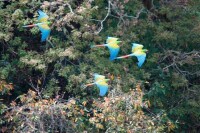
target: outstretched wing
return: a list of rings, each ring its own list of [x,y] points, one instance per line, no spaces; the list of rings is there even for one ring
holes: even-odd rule
[[[94,75],[95,80],[95,84],[96,84],[100,91],[100,94],[98,95],[103,96],[107,93],[108,89],[108,84],[106,83],[107,79],[106,81],[105,76],[97,74],[96,72]]]
[[[108,46],[110,53],[110,59],[111,61],[115,59],[117,56],[119,52],[120,48],[116,43],[110,43],[112,44],[108,44]]]
[[[146,53],[144,53],[140,55],[136,55],[137,59],[138,59],[138,63],[137,63],[139,68],[140,67],[141,67],[145,61],[146,57]]]
[[[99,81],[100,80],[105,80],[105,76],[97,74],[96,72],[94,75],[95,82]]]
[[[133,53],[139,50],[142,50],[143,46],[143,45],[135,43],[132,43],[132,53]]]
[[[107,44],[118,40],[119,38],[112,37],[108,37],[106,41]]]
[[[96,84],[100,91],[99,95],[102,96],[103,96],[107,93],[108,89],[108,84],[104,81],[100,81],[102,82],[97,82]]]
[[[38,12],[39,15],[38,20],[40,22],[47,22],[48,18],[49,18],[47,14],[40,10]]]
[[[46,24],[40,24],[42,25],[38,25],[40,30],[42,34],[41,42],[42,40],[42,42],[46,40],[50,34],[50,30],[51,31],[49,26]]]

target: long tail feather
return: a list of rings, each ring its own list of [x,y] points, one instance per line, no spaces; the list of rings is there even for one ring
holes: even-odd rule
[[[102,45],[92,45],[91,48],[98,47],[105,47],[107,45],[103,44],[100,44]]]
[[[129,57],[133,55],[125,55],[123,56],[117,57],[116,59],[128,58]]]
[[[26,25],[21,27],[33,27],[37,26],[37,24],[33,24],[31,25]]]
[[[89,83],[91,84],[82,85],[82,89],[83,87],[84,89],[88,87],[88,86],[92,86],[96,83]]]
[[[88,87],[89,86],[95,85],[94,84],[96,83],[92,83],[84,85]]]

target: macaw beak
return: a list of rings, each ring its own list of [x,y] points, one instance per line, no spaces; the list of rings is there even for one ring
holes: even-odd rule
[[[110,81],[110,79],[105,79],[105,81]]]
[[[149,50],[145,49],[144,51],[145,53],[149,53]]]
[[[52,24],[52,22],[48,21],[47,24]]]
[[[121,43],[123,41],[117,41],[117,44]]]

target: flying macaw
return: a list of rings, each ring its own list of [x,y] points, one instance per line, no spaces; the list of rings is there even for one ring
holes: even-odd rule
[[[96,45],[91,46],[91,48],[98,47],[102,47],[107,46],[110,52],[110,59],[111,61],[115,59],[117,56],[119,52],[120,47],[117,45],[122,41],[118,41],[118,38],[112,37],[108,37],[106,41],[106,44]]]
[[[145,61],[146,57],[146,52],[148,52],[148,50],[147,49],[143,49],[143,45],[135,43],[132,43],[132,54],[126,55],[119,57],[115,58],[118,59],[127,58],[131,56],[136,56],[138,60],[138,67],[141,67]]]
[[[108,86],[107,81],[109,81],[109,79],[105,79],[105,76],[97,74],[96,72],[94,75],[94,78],[95,82],[93,83],[88,84],[84,85],[84,88],[89,87],[87,86],[97,85],[97,87],[98,87],[100,91],[99,95],[102,96],[104,96],[106,94],[108,90]]]
[[[23,26],[24,27],[33,27],[38,26],[41,32],[42,32],[42,36],[41,40],[42,42],[46,40],[50,34],[50,30],[51,31],[49,26],[48,25],[48,24],[52,23],[48,21],[48,17],[49,18],[47,14],[40,10],[38,12],[39,15],[38,20],[40,22],[35,24]]]

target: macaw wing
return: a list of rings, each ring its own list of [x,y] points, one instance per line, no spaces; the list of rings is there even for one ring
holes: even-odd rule
[[[40,22],[47,22],[48,18],[49,18],[47,14],[40,10],[38,12],[39,15],[38,20]]]
[[[108,46],[110,53],[110,59],[111,61],[115,59],[117,56],[119,52],[119,48],[120,50],[119,46]]]
[[[142,50],[143,46],[143,45],[135,43],[131,43],[133,44],[132,47],[132,53],[136,52],[138,50]]]
[[[118,40],[119,38],[112,37],[108,37],[106,41],[107,44]]]
[[[41,32],[42,32],[42,36],[41,41],[45,41],[48,37],[50,34],[50,30],[51,32],[50,27],[46,24],[40,24],[42,25],[38,25]]]
[[[144,53],[145,54],[137,55],[136,56],[138,60],[138,64],[137,62],[139,68],[140,67],[141,67],[145,61],[146,57],[146,54]]]
[[[105,78],[105,76],[97,74],[96,72],[94,75],[95,82],[99,80],[104,80]]]
[[[105,84],[98,83],[96,84],[100,91],[99,95],[102,96],[103,96],[107,93],[108,89],[108,84],[107,83]]]

